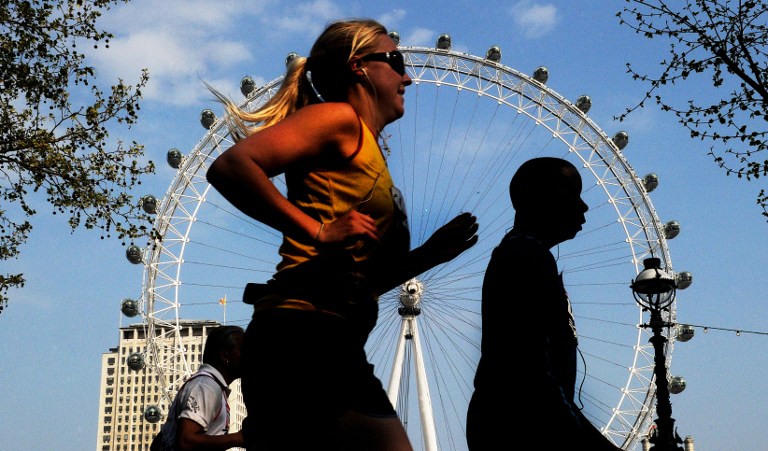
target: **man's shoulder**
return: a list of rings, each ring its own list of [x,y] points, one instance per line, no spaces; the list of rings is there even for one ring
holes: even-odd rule
[[[493,251],[494,257],[499,256],[514,259],[519,259],[524,264],[530,264],[532,260],[540,261],[549,259],[552,255],[547,248],[540,242],[534,238],[523,235],[513,234],[507,234],[500,242]]]
[[[209,364],[204,364],[190,377],[202,377],[206,379],[211,379],[223,388],[226,388],[226,383],[222,374],[213,366]]]
[[[185,383],[185,385],[180,392],[187,396],[191,393],[196,391],[215,392],[221,391],[221,383],[217,380],[215,375],[209,371],[206,371],[201,368],[190,376]]]

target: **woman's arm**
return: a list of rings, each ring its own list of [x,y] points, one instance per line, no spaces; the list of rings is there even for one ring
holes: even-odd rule
[[[280,231],[285,235],[314,239],[319,236],[322,225],[291,203],[269,179],[292,169],[326,167],[343,160],[355,152],[361,131],[359,119],[351,106],[345,103],[325,103],[306,106],[289,115],[279,123],[259,131],[241,140],[218,157],[207,171],[207,178],[210,184],[239,210],[251,217]],[[376,239],[376,228],[372,219],[364,215],[353,214],[336,224],[327,224],[322,228],[323,240],[329,242],[349,240],[351,236],[357,239],[366,236]]]
[[[441,227],[421,246],[410,251],[405,261],[395,267],[390,268],[385,274],[377,274],[373,281],[374,291],[378,294],[382,294],[400,285],[437,265],[451,260],[477,243],[478,239],[477,233],[479,226],[476,221],[476,217],[470,213],[462,213]]]

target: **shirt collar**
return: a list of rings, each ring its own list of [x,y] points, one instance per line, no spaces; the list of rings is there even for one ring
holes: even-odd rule
[[[224,390],[229,397],[231,390],[228,386],[222,375],[216,368],[209,364],[203,363],[197,372],[201,373],[205,373],[210,375],[220,382],[222,387],[226,387]]]

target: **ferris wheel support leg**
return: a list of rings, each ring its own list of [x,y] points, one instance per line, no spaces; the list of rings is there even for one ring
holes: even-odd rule
[[[417,333],[417,325],[413,316],[403,316],[400,332],[387,394],[392,404],[396,405],[403,373],[405,348],[409,343],[413,346],[413,355],[416,374],[420,416],[425,451],[438,451],[434,418],[424,362],[421,347],[420,338]]]
[[[426,375],[426,373],[416,321],[412,319],[408,321],[412,324],[412,337],[414,349],[414,361],[417,378],[417,385],[423,437],[426,451],[437,451],[437,446],[436,431],[430,393]]]
[[[400,333],[398,341],[388,388],[388,396],[393,406],[397,406],[397,400],[399,393],[400,382],[401,382],[405,348],[409,333],[408,330],[409,327],[407,319],[403,318],[401,325]]]

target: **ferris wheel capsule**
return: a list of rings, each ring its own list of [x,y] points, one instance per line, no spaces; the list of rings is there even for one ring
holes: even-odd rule
[[[144,417],[148,422],[153,424],[158,422],[162,419],[162,415],[161,411],[157,406],[151,405],[146,408],[144,412]]]
[[[450,50],[452,45],[451,38],[449,34],[441,34],[438,38],[436,42],[436,48],[440,50]]]
[[[695,333],[694,327],[688,324],[678,324],[676,331],[676,339],[682,342],[686,342],[693,338]]]
[[[139,312],[138,309],[138,303],[134,300],[129,298],[125,298],[121,303],[121,312],[127,317],[131,318],[137,316]]]
[[[246,97],[256,88],[256,84],[254,80],[250,76],[246,76],[241,79],[240,86],[240,90],[242,94]]]
[[[582,95],[577,99],[576,103],[576,107],[585,114],[591,109],[592,104],[591,99],[588,95]]]
[[[299,55],[299,54],[295,52],[289,52],[285,59],[285,66],[288,67],[292,61],[293,62]]]
[[[685,289],[692,285],[693,278],[692,273],[687,271],[683,271],[676,275],[676,285],[678,289]]]
[[[546,84],[548,80],[549,74],[548,72],[548,68],[544,66],[540,66],[535,69],[533,75],[534,80],[535,80],[542,84]]]
[[[139,353],[134,352],[127,357],[126,362],[127,366],[134,371],[139,371],[145,367],[145,361],[143,355]]]
[[[145,212],[149,214],[155,214],[157,210],[157,198],[152,195],[144,195],[140,200],[140,205]]]
[[[204,109],[201,113],[200,118],[200,122],[202,126],[206,129],[210,129],[216,119],[216,115],[212,110],[208,109]]]
[[[681,227],[679,222],[673,220],[666,223],[664,226],[663,230],[665,238],[669,239],[673,239],[680,233]]]
[[[628,133],[625,131],[619,131],[613,136],[612,140],[619,150],[624,149],[628,143],[629,139]]]
[[[172,168],[177,169],[180,167],[183,157],[181,152],[176,148],[171,148],[167,153],[166,157],[166,161]]]
[[[648,174],[642,179],[643,185],[647,192],[651,192],[655,190],[658,186],[659,182],[658,176],[653,173]]]
[[[668,386],[670,393],[674,394],[678,394],[685,390],[687,384],[684,378],[680,376],[675,376],[670,379]]]
[[[130,263],[135,264],[143,264],[143,252],[141,248],[135,245],[130,245],[126,250],[126,257]]]
[[[396,45],[399,45],[400,43],[400,36],[398,32],[393,30],[388,33],[389,37],[393,40]]]
[[[487,50],[486,55],[486,59],[495,62],[499,62],[501,59],[502,55],[500,47],[497,45],[493,45]]]

